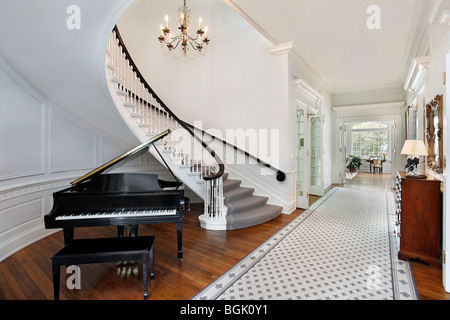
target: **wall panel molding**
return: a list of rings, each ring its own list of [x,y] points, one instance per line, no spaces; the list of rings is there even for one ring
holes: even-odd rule
[[[73,119],[69,116],[52,107],[50,111],[50,126],[49,149],[49,173],[54,173],[79,170],[83,170],[95,167],[97,162],[97,134],[93,131],[80,124],[77,119]]]
[[[45,114],[46,106],[42,99],[26,86],[22,86],[16,77],[12,77],[7,71],[6,67],[0,62],[0,86],[2,90],[0,97],[0,104],[2,107],[2,117],[0,117],[0,181],[5,180],[28,176],[40,175],[45,173],[45,133],[46,123]]]

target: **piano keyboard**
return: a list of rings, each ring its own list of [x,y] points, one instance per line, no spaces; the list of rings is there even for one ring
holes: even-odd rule
[[[142,209],[137,210],[119,210],[115,211],[95,212],[81,212],[71,213],[59,216],[54,219],[57,220],[65,220],[88,219],[116,218],[120,218],[122,217],[126,218],[131,217],[160,216],[171,215],[176,215],[176,209],[170,210],[165,209],[161,210],[149,209],[148,210]]]

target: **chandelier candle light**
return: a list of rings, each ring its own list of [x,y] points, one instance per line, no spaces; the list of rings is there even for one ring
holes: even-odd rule
[[[196,33],[196,37],[194,38],[188,35],[189,28],[192,21],[191,9],[186,4],[186,0],[184,0],[184,5],[178,9],[177,17],[178,29],[180,30],[180,34],[176,36],[173,36],[169,28],[169,18],[167,14],[164,19],[164,27],[161,23],[160,30],[161,35],[158,38],[163,49],[166,45],[169,54],[177,48],[181,43],[182,54],[180,57],[188,55],[189,46],[196,51],[204,55],[210,41],[208,38],[208,26],[203,31],[202,26],[203,21],[201,17],[199,19],[199,27]]]

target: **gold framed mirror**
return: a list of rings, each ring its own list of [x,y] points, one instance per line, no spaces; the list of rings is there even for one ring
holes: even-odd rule
[[[442,135],[443,129],[443,95],[437,95],[431,102],[426,105],[426,137],[428,149],[427,165],[429,169],[433,170],[437,173],[443,173],[443,139]]]

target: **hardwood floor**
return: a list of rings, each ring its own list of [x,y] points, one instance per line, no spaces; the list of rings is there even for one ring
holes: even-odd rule
[[[155,279],[149,282],[149,300],[184,300],[189,299],[218,277],[297,216],[301,214],[303,210],[296,210],[292,215],[283,215],[265,224],[246,229],[230,231],[210,231],[200,228],[198,218],[203,209],[203,205],[191,204],[191,211],[186,213],[183,236],[184,259],[180,261],[176,256],[176,240],[175,225],[167,224],[140,226],[139,235],[155,235]],[[0,263],[0,300],[53,300],[53,293],[50,257],[63,246],[62,232],[58,232],[23,249]],[[81,290],[71,290],[66,287],[66,279],[71,275],[66,273],[66,267],[61,267],[61,280],[60,299],[65,300],[143,300],[143,283],[140,271],[141,264],[125,267],[118,267],[113,263],[97,264],[81,265]],[[442,286],[442,272],[414,262],[413,269],[418,291],[421,299],[450,300],[450,294],[446,293]],[[368,175],[360,174],[344,187],[380,189],[390,190],[388,181],[389,175]],[[99,227],[97,228],[76,229],[75,238],[115,237],[117,230],[113,227]],[[311,197],[311,202],[318,198]]]
[[[411,261],[417,289],[419,296],[421,300],[450,300],[450,294],[445,291],[442,284],[442,270],[434,269],[419,261]],[[356,177],[351,180],[347,180],[345,187],[355,188],[356,189],[367,190],[390,191],[395,192],[395,190],[391,189],[391,185],[392,177],[388,174],[380,174],[358,173]]]
[[[183,243],[184,257],[182,261],[177,258],[176,249],[176,233],[174,224],[164,224],[140,226],[139,235],[155,235],[155,279],[149,282],[149,300],[188,300],[222,274],[303,211],[299,210],[290,215],[282,215],[268,223],[255,227],[232,231],[210,231],[200,228],[198,218],[203,210],[203,205],[191,204],[191,212],[186,212],[183,233]],[[29,299],[38,300],[53,299],[51,264],[50,257],[63,247],[63,232],[58,232],[23,249],[0,263],[0,299]],[[65,284],[68,276],[63,266],[61,270],[61,285],[60,296],[61,300],[94,300],[98,299],[113,300],[136,300],[143,299],[143,283],[139,265],[123,268],[117,267],[114,263],[81,265],[81,290],[69,290]],[[115,237],[116,231],[115,227],[95,227],[75,230],[75,238]]]

